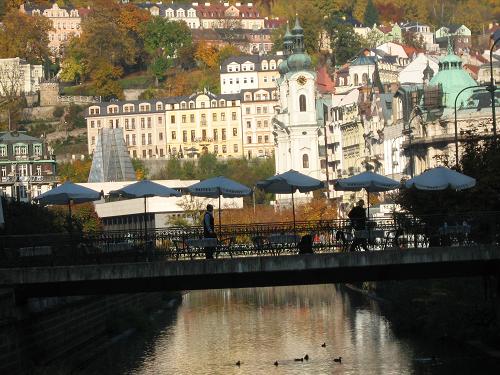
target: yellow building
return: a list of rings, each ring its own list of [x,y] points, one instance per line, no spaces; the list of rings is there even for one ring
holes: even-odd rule
[[[104,127],[113,128],[123,128],[130,157],[145,159],[174,157],[191,158],[206,152],[214,153],[221,157],[242,157],[244,153],[242,140],[241,111],[240,95],[217,95],[207,92],[194,94],[187,96],[147,100],[100,103],[89,107],[86,114],[88,135],[88,149],[89,155],[93,153],[99,129]]]

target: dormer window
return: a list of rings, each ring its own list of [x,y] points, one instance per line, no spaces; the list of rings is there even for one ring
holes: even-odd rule
[[[193,102],[189,102],[189,107],[190,109],[194,109],[195,107],[195,103]]]
[[[36,156],[41,156],[42,154],[42,144],[34,144],[33,147],[33,154]]]
[[[215,108],[216,106],[217,108],[217,102],[218,101],[214,100],[211,102],[211,106]]]
[[[3,144],[1,145],[0,146],[0,157],[4,157],[7,156],[7,145]]]
[[[28,146],[24,144],[15,144],[14,147],[14,152],[15,156],[20,156],[29,154],[28,153]]]

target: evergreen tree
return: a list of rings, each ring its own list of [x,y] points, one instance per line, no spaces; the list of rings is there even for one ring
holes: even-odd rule
[[[333,51],[334,63],[336,66],[344,64],[350,59],[356,56],[361,48],[361,42],[360,37],[356,34],[352,25],[346,21],[346,15],[339,12],[335,12],[325,21],[325,28],[330,38],[331,47]]]
[[[379,13],[372,0],[368,0],[365,10],[364,17],[364,21],[365,25],[369,27],[373,27],[374,24],[378,24],[379,22]]]

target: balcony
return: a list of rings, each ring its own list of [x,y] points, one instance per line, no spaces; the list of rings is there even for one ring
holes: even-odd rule
[[[13,184],[17,182],[24,183],[34,183],[43,184],[56,183],[60,182],[60,178],[58,176],[36,175],[31,176],[7,176],[1,177],[0,184],[8,185]]]

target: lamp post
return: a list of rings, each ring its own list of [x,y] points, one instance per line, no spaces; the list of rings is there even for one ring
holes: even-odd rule
[[[466,90],[475,88],[478,89],[484,89],[488,90],[488,88],[484,86],[469,86],[464,88],[460,91],[459,92],[455,98],[454,105],[454,133],[455,151],[456,167],[458,171],[459,159],[458,135],[457,107],[457,101],[460,94]],[[496,133],[495,126],[494,124],[494,137],[496,137]]]
[[[495,97],[495,93],[496,89],[494,80],[493,71],[493,50],[496,44],[500,41],[500,37],[498,37],[493,43],[492,47],[490,49],[490,85],[487,90],[490,91],[491,101],[492,114],[493,126],[493,135],[494,143],[496,146],[496,118]]]
[[[394,153],[395,149],[394,148],[394,144],[396,141],[397,140],[402,137],[402,135],[394,138],[391,143],[391,178],[395,179],[394,178],[394,166],[399,164],[398,162],[394,160]]]
[[[408,122],[407,128],[405,132],[408,136],[409,140],[409,145],[408,145],[410,156],[409,164],[410,172],[410,176],[412,179],[414,175],[413,160],[413,155],[412,142],[411,144],[412,138],[412,133],[411,124],[415,117],[420,116],[421,114],[421,110],[419,106],[415,106],[411,113],[413,113]]]

